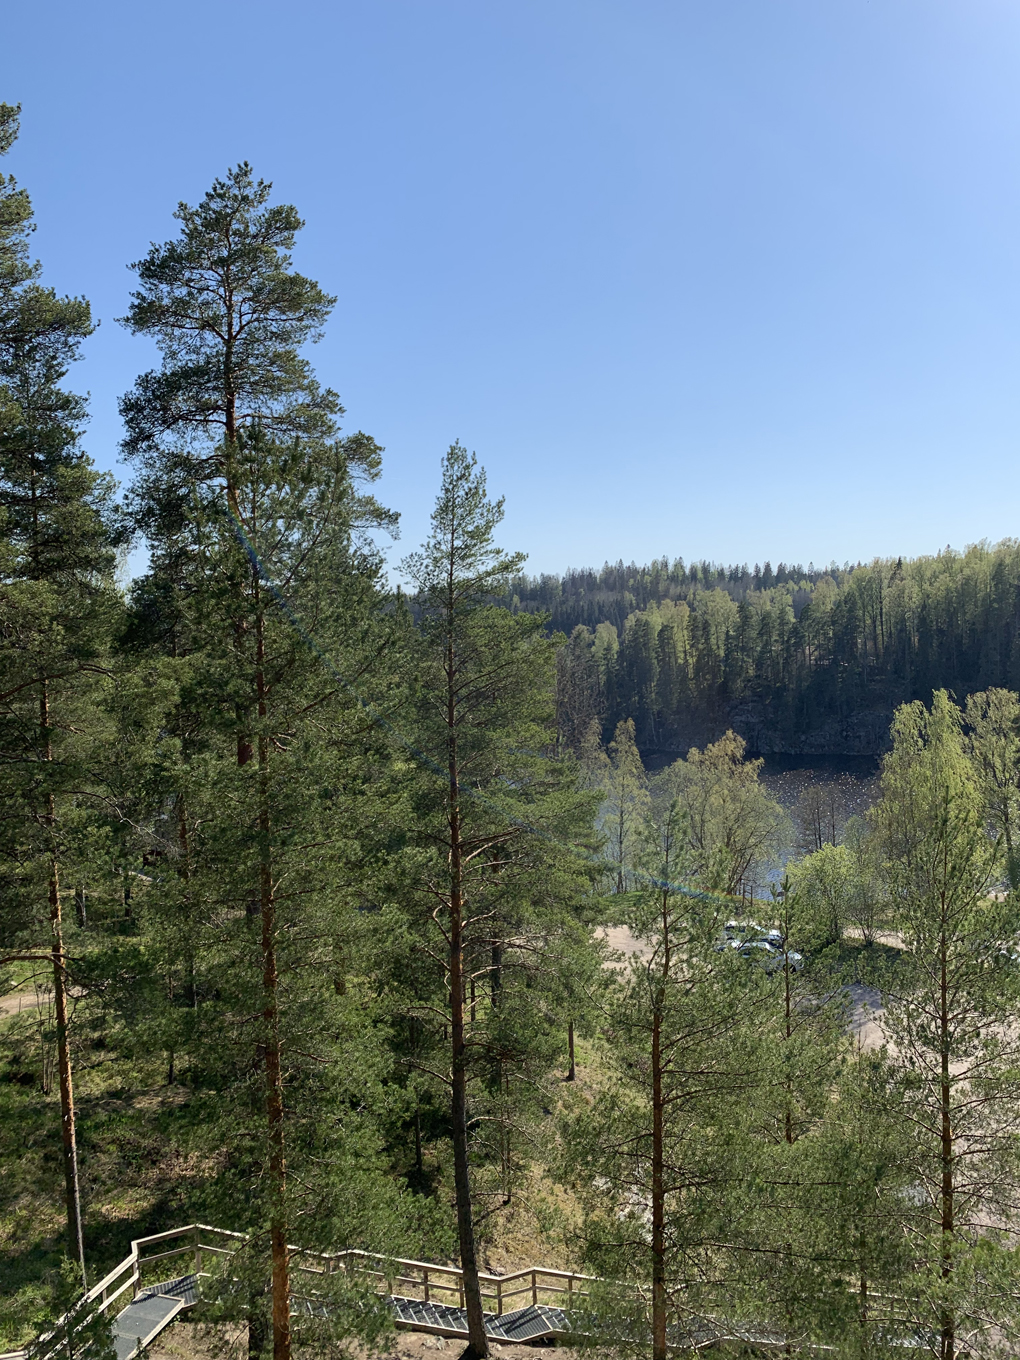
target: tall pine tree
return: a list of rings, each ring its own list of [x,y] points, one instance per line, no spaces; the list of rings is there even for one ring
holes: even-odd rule
[[[32,214],[28,197],[11,178],[0,180],[0,561],[0,745],[3,775],[0,853],[3,857],[2,954],[36,957],[45,921],[55,1001],[65,1189],[69,1244],[85,1275],[68,1018],[68,964],[63,907],[73,843],[72,822],[99,794],[95,777],[97,694],[108,678],[107,648],[116,610],[113,582],[115,530],[110,479],[98,475],[79,445],[86,403],[61,385],[92,325],[86,301],[60,297],[39,282],[40,267],[27,256]],[[8,151],[17,133],[18,109],[0,105],[0,151]]]
[[[522,558],[504,552],[493,542],[503,505],[488,498],[484,473],[458,443],[447,452],[429,539],[403,566],[415,585],[420,624],[412,689],[420,770],[412,789],[411,826],[402,868],[403,917],[410,977],[418,994],[401,1002],[419,1027],[421,1062],[444,1084],[449,1102],[457,1225],[471,1356],[487,1355],[476,1236],[478,1174],[483,1160],[501,1162],[503,1200],[509,1201],[508,1140],[559,1053],[571,1000],[560,980],[569,966],[584,967],[589,939],[582,912],[591,870],[573,846],[590,839],[592,797],[577,791],[574,762],[555,760],[555,654],[541,616],[511,613],[495,604]]]
[[[221,1008],[216,1018],[234,1038],[233,1085],[255,1097],[248,1073],[259,1071],[263,1139],[251,1139],[253,1175],[266,1190],[252,1199],[252,1213],[269,1242],[274,1360],[288,1360],[292,1343],[288,1233],[298,1211],[288,1174],[288,1130],[302,1127],[292,1102],[308,1097],[314,1068],[343,1031],[344,950],[357,894],[341,872],[347,852],[357,855],[357,821],[349,812],[352,749],[364,759],[374,740],[338,671],[361,681],[380,645],[376,635],[380,560],[370,533],[393,522],[361,485],[379,473],[380,450],[367,435],[340,436],[337,394],[319,387],[298,348],[317,336],[334,299],[290,268],[289,252],[301,222],[294,207],[268,205],[270,188],[242,165],[214,185],[198,207],[179,206],[180,235],[135,265],[140,282],[126,324],[156,339],[164,360],[159,370],[143,375],[121,405],[128,429],[125,452],[139,470],[132,494],[136,517],[153,548],[153,569],[137,591],[133,644],[161,654],[175,694],[161,728],[167,748],[160,799],[161,853],[177,872],[166,902],[192,936],[191,961],[202,944]]]

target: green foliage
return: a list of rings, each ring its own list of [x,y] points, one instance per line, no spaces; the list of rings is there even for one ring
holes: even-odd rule
[[[179,235],[140,260],[127,327],[155,341],[161,360],[124,399],[131,517],[150,547],[149,569],[123,600],[113,576],[126,522],[80,446],[86,404],[63,384],[91,324],[87,303],[45,289],[28,250],[32,206],[12,179],[0,179],[0,940],[4,986],[54,981],[0,1029],[0,1230],[6,1263],[0,1328],[13,1345],[74,1305],[80,1282],[59,1248],[63,1109],[53,1053],[76,1078],[87,1262],[93,1275],[121,1258],[130,1237],[200,1219],[251,1235],[208,1293],[206,1319],[247,1321],[250,1356],[300,1347],[330,1355],[383,1344],[390,1318],[375,1294],[338,1275],[289,1314],[286,1243],[461,1260],[478,1353],[478,1251],[496,1245],[518,1207],[607,1280],[592,1302],[622,1348],[665,1350],[721,1330],[766,1329],[773,1345],[878,1360],[916,1340],[943,1359],[1016,1350],[1016,1202],[1020,1176],[1020,906],[1020,700],[1013,634],[1020,581],[1018,544],[827,572],[655,564],[531,582],[495,538],[504,512],[472,454],[450,447],[427,542],[404,561],[412,596],[387,591],[378,539],[395,521],[372,495],[383,453],[367,434],[342,434],[340,398],[317,382],[302,348],[319,337],[334,300],[291,266],[300,218],[243,164],[178,213]],[[768,968],[730,948],[722,927],[748,886],[762,898],[792,835],[731,717],[767,747],[809,727],[890,712],[896,711],[878,806],[846,823],[817,807],[812,848],[772,890]],[[878,1044],[854,1041],[860,982],[879,990]],[[640,748],[687,747],[688,754],[650,778]],[[106,1324],[70,1337],[71,1354],[106,1354]],[[600,937],[610,920],[636,948],[625,964]],[[0,104],[0,154],[16,136],[19,110]],[[59,978],[71,988],[71,1024],[55,1019]],[[553,1169],[569,1193],[546,1196]]]
[[[416,1175],[421,1180],[422,1111],[437,1135],[456,1136],[445,1113],[459,1070],[465,1082],[474,1195],[480,1221],[513,1202],[528,1168],[550,1074],[563,1054],[568,1021],[582,1010],[584,986],[595,966],[584,912],[592,874],[583,851],[592,845],[593,796],[578,791],[575,762],[555,759],[552,701],[554,650],[538,619],[512,616],[491,602],[520,559],[504,553],[492,540],[502,516],[502,501],[491,502],[474,458],[456,444],[447,453],[430,536],[423,549],[406,560],[405,568],[415,584],[419,626],[409,654],[410,705],[418,761],[403,771],[406,803],[401,806],[401,854],[392,862],[386,953],[398,1055],[405,1067],[418,1151]],[[451,1051],[450,1037],[456,1026],[450,980],[455,968],[462,980],[465,1038],[462,1052]]]
[[[618,725],[607,755],[598,744],[595,729],[591,727],[580,752],[584,783],[603,794],[598,823],[606,839],[607,878],[617,894],[643,885],[646,875],[641,867],[647,819],[655,806],[676,804],[682,813],[682,854],[677,871],[706,890],[732,895],[746,885],[762,890],[765,877],[791,839],[791,825],[785,812],[760,783],[761,760],[746,761],[744,740],[730,732],[704,749],[691,748],[686,759],[676,761],[652,781],[651,791],[635,738],[635,724],[630,719]]]
[[[1020,595],[1020,542],[1007,540],[910,560],[894,559],[820,569],[781,564],[776,570],[662,560],[643,566],[607,563],[601,571],[571,571],[563,577],[515,578],[503,601],[512,610],[550,614],[551,626],[569,635],[582,626],[586,648],[597,655],[600,687],[594,703],[608,737],[621,719],[634,719],[640,747],[684,747],[736,725],[762,749],[799,749],[789,744],[808,731],[834,749],[877,753],[884,748],[890,717],[897,704],[917,698],[926,701],[941,686],[962,696],[995,686],[1016,690],[1020,684],[1020,659],[1015,640],[1015,613]],[[582,638],[571,641],[573,673],[584,669]]]
[[[888,1012],[884,1025],[897,1060],[891,1072],[892,1110],[902,1129],[901,1161],[908,1170],[910,1188],[899,1214],[913,1262],[907,1293],[917,1326],[939,1334],[945,1355],[960,1347],[993,1345],[992,1328],[983,1306],[986,1275],[1009,1273],[1016,1216],[1011,1189],[1020,1171],[1020,1128],[1016,1114],[1020,1097],[1020,1059],[1015,1022],[1020,986],[1016,963],[1020,910],[1012,894],[992,893],[1002,868],[1003,838],[989,837],[981,767],[969,759],[961,711],[944,692],[937,692],[930,711],[917,703],[900,708],[894,724],[894,746],[882,769],[883,798],[872,814],[905,945],[902,964],[888,995]],[[996,1325],[1009,1329],[1017,1323],[1005,1301]]]
[[[790,867],[789,876],[797,901],[804,948],[816,949],[838,944],[846,935],[859,936],[866,945],[873,945],[880,920],[890,924],[890,907],[878,860],[880,848],[867,823],[860,819],[850,819],[843,844],[823,846]]]
[[[676,792],[675,768],[658,779],[650,815],[644,821],[640,861],[646,886],[625,896],[627,924],[643,952],[604,977],[598,1008],[600,1083],[590,1096],[580,1094],[566,1105],[560,1123],[562,1170],[584,1209],[578,1247],[587,1266],[610,1279],[635,1284],[659,1281],[675,1337],[696,1333],[703,1314],[727,1306],[727,1224],[741,1107],[758,1084],[763,1051],[750,1032],[752,1020],[772,982],[716,948],[726,903],[678,888],[691,872],[687,810]],[[651,1316],[646,1305],[634,1315],[631,1296],[601,1296],[599,1306],[641,1350],[645,1327],[654,1323],[659,1288],[654,1282]]]
[[[50,1327],[26,1349],[32,1360],[56,1350],[70,1360],[113,1360],[116,1354],[112,1329],[112,1318],[107,1314],[96,1312],[83,1296],[77,1263],[64,1259],[55,1275],[52,1302],[55,1314],[50,1320]]]
[[[291,268],[290,252],[302,221],[293,205],[267,205],[272,185],[254,178],[246,162],[216,181],[197,208],[181,202],[174,216],[182,224],[178,238],[152,250],[133,267],[140,281],[125,323],[133,333],[153,336],[164,359],[161,369],[143,374],[121,405],[128,433],[124,448],[127,454],[157,459],[156,467],[176,466],[181,482],[205,481],[217,475],[232,483],[231,461],[236,434],[258,428],[275,440],[331,438],[341,408],[335,392],[319,389],[298,349],[304,342],[318,338],[335,300]]]

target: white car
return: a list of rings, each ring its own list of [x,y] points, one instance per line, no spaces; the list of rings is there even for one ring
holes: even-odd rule
[[[791,972],[796,973],[804,968],[804,957],[796,951],[786,951],[776,947],[765,938],[746,942],[731,941],[731,946],[737,949],[740,957],[763,967],[767,973],[772,974],[783,970],[787,962]]]
[[[723,933],[727,939],[756,937],[761,935],[761,928],[756,922],[731,919],[724,924]]]

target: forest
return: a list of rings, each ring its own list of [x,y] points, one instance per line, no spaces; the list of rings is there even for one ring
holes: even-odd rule
[[[336,300],[293,267],[301,217],[244,163],[217,180],[136,263],[124,325],[159,356],[122,398],[124,487],[96,469],[84,446],[87,401],[66,384],[94,325],[87,301],[52,291],[31,254],[32,202],[10,176],[0,186],[0,1346],[38,1359],[113,1356],[109,1314],[86,1310],[89,1292],[137,1238],[201,1222],[239,1235],[199,1280],[195,1318],[222,1354],[269,1357],[394,1354],[393,1257],[458,1268],[467,1360],[491,1353],[484,1276],[539,1265],[592,1277],[566,1314],[572,1348],[658,1359],[705,1350],[856,1357],[1016,1355],[1020,1334],[1020,701],[1013,648],[1017,547],[819,572],[668,566],[529,580],[523,556],[499,545],[503,507],[475,456],[456,442],[440,457],[430,532],[388,581],[381,547],[396,518],[374,495],[384,452],[369,434],[342,429],[343,404],[306,358]],[[882,712],[880,795],[870,809],[838,822],[813,805],[792,817],[761,780],[765,740]],[[369,1252],[381,1272],[297,1274],[297,1252]],[[17,138],[20,109],[0,105],[0,153]],[[132,542],[148,549],[145,574],[127,582],[122,564]],[[651,769],[650,746],[676,756]]]
[[[909,560],[901,558],[820,570],[798,566],[728,567],[663,558],[644,567],[607,564],[601,571],[569,571],[564,576],[518,577],[510,582],[503,602],[511,610],[546,614],[551,627],[570,636],[561,660],[560,727],[572,735],[598,715],[608,736],[620,719],[632,718],[643,750],[681,751],[733,727],[756,753],[878,754],[886,749],[893,709],[945,687],[960,698],[991,687],[1017,688],[1020,676],[1020,543],[1009,541]]]

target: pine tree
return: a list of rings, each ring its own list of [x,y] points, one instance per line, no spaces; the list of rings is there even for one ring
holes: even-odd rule
[[[767,969],[754,1020],[759,1058],[757,1077],[739,1114],[743,1174],[730,1193],[728,1209],[731,1221],[741,1224],[734,1241],[739,1283],[734,1295],[743,1296],[743,1310],[778,1327],[791,1345],[797,1336],[830,1336],[830,1264],[817,1246],[813,1186],[828,1187],[830,1171],[818,1158],[818,1142],[841,1079],[849,1049],[845,998],[834,985],[824,951],[808,952],[819,940],[816,914],[784,881],[773,897],[772,918],[782,937],[778,967]],[[740,960],[744,967],[763,971],[749,959]],[[799,972],[797,960],[808,954],[807,962]]]
[[[590,838],[591,797],[577,792],[573,764],[553,758],[555,644],[545,636],[542,616],[515,615],[497,606],[506,578],[524,559],[497,548],[492,537],[502,517],[502,501],[489,501],[484,474],[457,443],[447,453],[429,539],[403,566],[416,588],[420,638],[414,673],[416,744],[424,763],[410,804],[412,835],[404,862],[403,895],[413,883],[417,913],[405,919],[404,988],[418,993],[403,1003],[433,1055],[430,1069],[448,1090],[457,1224],[469,1337],[469,1355],[488,1354],[479,1281],[472,1161],[495,1160],[505,1178],[509,1147],[494,1140],[509,1138],[543,1074],[555,1060],[571,1000],[559,982],[568,956],[583,954],[588,936],[578,911],[591,871],[573,846]]]
[[[180,235],[135,265],[140,281],[127,322],[134,332],[154,336],[164,357],[160,370],[143,375],[121,405],[128,429],[125,451],[139,469],[132,493],[136,518],[153,545],[153,569],[137,591],[132,645],[159,654],[175,695],[162,725],[165,779],[153,788],[164,804],[160,851],[177,869],[164,903],[191,937],[190,966],[204,938],[221,1005],[248,1056],[235,1058],[233,1081],[242,1093],[253,1053],[261,1071],[263,1138],[249,1143],[253,1169],[264,1164],[267,1192],[251,1208],[265,1222],[271,1249],[273,1354],[287,1360],[292,1342],[287,1234],[296,1212],[287,1172],[288,1093],[308,1091],[316,1051],[334,1051],[345,978],[343,955],[357,893],[341,872],[359,831],[343,808],[360,758],[377,743],[343,676],[364,679],[381,644],[377,625],[379,556],[370,534],[393,521],[359,485],[378,477],[381,451],[367,435],[339,435],[340,400],[317,384],[298,347],[317,335],[334,300],[290,268],[289,252],[301,222],[292,206],[267,206],[270,189],[245,164],[214,185],[198,207],[179,206]],[[326,980],[336,996],[331,1004],[321,994]]]
[[[598,667],[593,650],[593,638],[588,629],[578,626],[557,653],[557,725],[562,740],[568,749],[578,754],[593,722],[602,720],[603,704]]]
[[[73,819],[99,792],[95,776],[97,697],[107,675],[106,652],[116,607],[113,580],[115,536],[111,480],[97,474],[79,444],[86,403],[60,385],[92,326],[86,301],[59,297],[39,282],[39,266],[29,262],[26,245],[32,214],[28,198],[10,178],[0,181],[0,530],[3,534],[0,621],[4,643],[0,656],[0,748],[3,752],[3,817],[0,823],[4,869],[3,942],[8,958],[22,940],[35,958],[41,922],[47,919],[55,998],[65,1186],[69,1245],[85,1276],[67,1004],[68,970],[63,904]],[[7,151],[16,136],[18,109],[0,105],[0,151]]]
[[[738,1103],[757,1082],[753,1020],[767,982],[759,973],[733,967],[733,960],[713,948],[727,909],[725,900],[693,890],[684,810],[677,796],[675,766],[653,781],[653,807],[641,826],[640,885],[630,896],[626,921],[642,948],[625,974],[610,973],[603,991],[600,1052],[607,1076],[592,1100],[575,1100],[563,1122],[564,1168],[585,1208],[583,1253],[595,1269],[611,1278],[650,1287],[648,1314],[654,1360],[664,1360],[668,1345],[688,1345],[705,1312],[724,1304],[725,1253],[717,1249],[725,1234],[723,1210],[735,1152],[731,1137]]]

